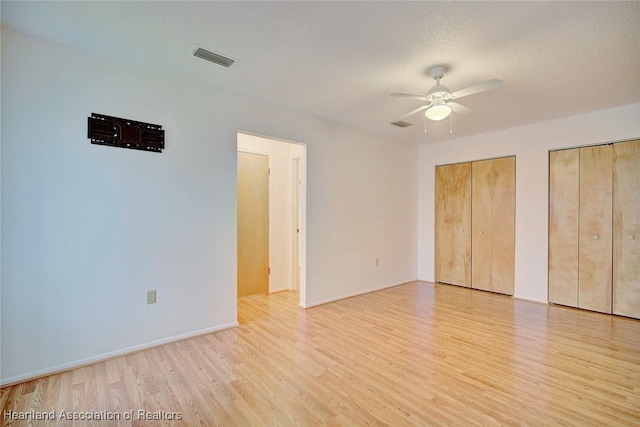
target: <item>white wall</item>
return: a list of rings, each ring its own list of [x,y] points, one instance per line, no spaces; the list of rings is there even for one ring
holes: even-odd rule
[[[236,179],[237,131],[242,131],[307,143],[307,305],[417,279],[417,147],[386,140],[297,112],[196,84],[182,78],[148,72],[4,29],[2,35],[2,220],[1,383],[8,383],[185,336],[236,325]],[[162,154],[92,145],[86,137],[87,117],[93,112],[161,124],[166,132],[166,149]],[[145,290],[157,288],[158,304],[145,306]]]
[[[419,277],[424,280],[434,281],[435,165],[445,164],[512,155],[516,155],[516,220],[515,297],[543,302],[547,301],[548,194],[548,150],[640,138],[640,104],[636,104],[491,133],[445,142],[420,146],[420,177],[419,200],[420,221],[419,250]]]
[[[238,151],[261,154],[269,156],[270,175],[269,190],[269,263],[271,271],[269,283],[269,292],[294,289],[293,262],[294,217],[293,206],[293,191],[294,187],[293,176],[293,159],[299,157],[304,165],[305,150],[302,145],[241,133],[238,136]]]

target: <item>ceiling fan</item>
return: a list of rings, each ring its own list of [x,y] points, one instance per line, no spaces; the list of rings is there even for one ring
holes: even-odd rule
[[[416,99],[427,103],[401,117],[404,118],[425,110],[425,114],[426,118],[436,121],[444,119],[450,115],[452,111],[458,114],[465,115],[470,115],[477,111],[463,105],[454,102],[454,100],[477,93],[496,88],[502,85],[502,80],[493,79],[485,82],[452,92],[446,87],[440,84],[440,79],[447,73],[447,68],[443,66],[436,66],[429,70],[430,76],[436,80],[436,85],[431,88],[425,96],[400,93],[394,93],[392,96],[402,97]]]

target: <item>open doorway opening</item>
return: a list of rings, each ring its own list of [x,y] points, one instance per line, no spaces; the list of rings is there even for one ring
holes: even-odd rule
[[[238,140],[238,297],[291,290],[299,290],[299,305],[305,307],[306,296],[306,145],[299,143],[239,132]]]

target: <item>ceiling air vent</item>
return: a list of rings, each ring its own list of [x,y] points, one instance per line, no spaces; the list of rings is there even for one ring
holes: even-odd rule
[[[214,63],[228,68],[236,61],[234,60],[215,53],[202,48],[197,48],[194,52],[194,56]]]
[[[390,124],[401,128],[405,128],[409,126],[411,126],[411,124],[403,121],[398,121],[394,122],[390,122],[392,123]]]

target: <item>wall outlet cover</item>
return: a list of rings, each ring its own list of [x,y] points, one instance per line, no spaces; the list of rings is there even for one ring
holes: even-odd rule
[[[156,290],[150,290],[146,292],[146,298],[147,304],[155,304],[156,302]]]

